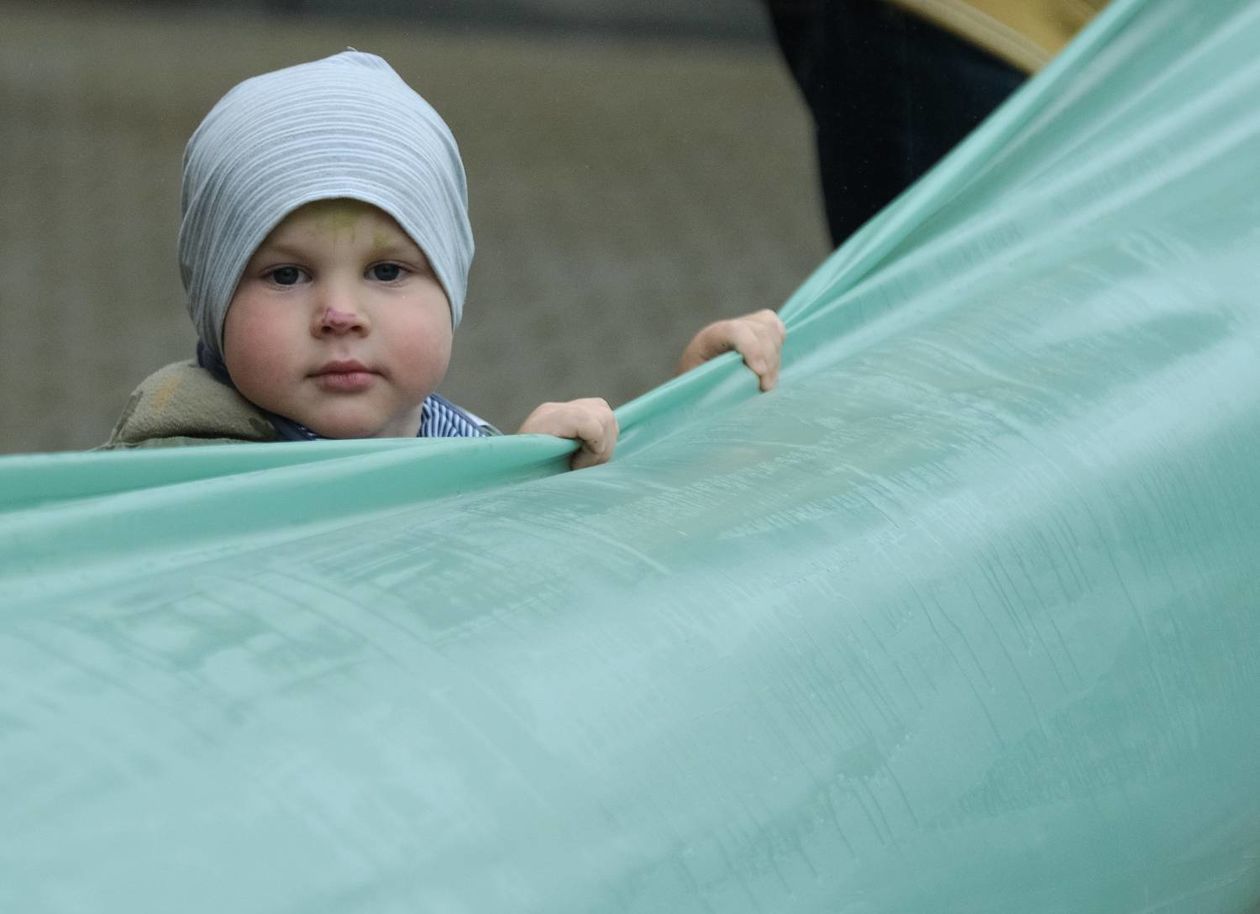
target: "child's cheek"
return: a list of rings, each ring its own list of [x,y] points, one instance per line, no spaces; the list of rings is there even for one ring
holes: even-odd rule
[[[230,373],[239,386],[255,383],[272,383],[284,377],[294,361],[302,330],[299,321],[295,321],[290,309],[276,306],[256,283],[243,283],[230,304],[225,320],[224,337],[224,359]]]

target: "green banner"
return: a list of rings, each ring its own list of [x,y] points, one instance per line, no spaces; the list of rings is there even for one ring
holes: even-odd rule
[[[2,458],[0,470],[0,910],[18,912],[894,912],[1247,912],[1260,904],[1260,164],[1260,6],[1250,0],[1116,0],[1074,44],[935,169],[821,266],[782,310],[790,332],[781,384],[769,394],[729,355],[622,408],[623,442],[611,465],[567,474],[565,442],[544,438],[279,444]]]

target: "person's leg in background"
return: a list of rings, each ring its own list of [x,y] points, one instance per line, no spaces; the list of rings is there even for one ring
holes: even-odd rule
[[[766,0],[780,46],[815,122],[819,169],[828,224],[833,243],[838,245],[942,157],[1025,80],[1025,73],[959,38],[879,0]]]

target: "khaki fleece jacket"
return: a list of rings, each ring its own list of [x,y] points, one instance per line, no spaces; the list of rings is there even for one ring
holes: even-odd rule
[[[885,0],[950,32],[1029,73],[1036,72],[1064,47],[1079,30],[1106,4],[1107,0]]]
[[[281,438],[264,413],[231,388],[218,381],[206,370],[191,360],[168,365],[149,376],[136,388],[103,449],[277,441]]]

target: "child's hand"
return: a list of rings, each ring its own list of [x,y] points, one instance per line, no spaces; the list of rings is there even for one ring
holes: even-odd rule
[[[744,363],[758,376],[760,389],[764,391],[771,390],[777,383],[786,328],[776,313],[767,308],[741,317],[718,321],[702,328],[686,346],[678,364],[676,374],[681,374],[727,351],[736,350],[742,355]]]
[[[525,420],[519,429],[518,434],[544,434],[581,441],[581,448],[572,456],[570,464],[572,470],[606,463],[612,456],[619,430],[616,419],[607,402],[600,398],[587,398],[559,403],[544,403],[533,411]]]

